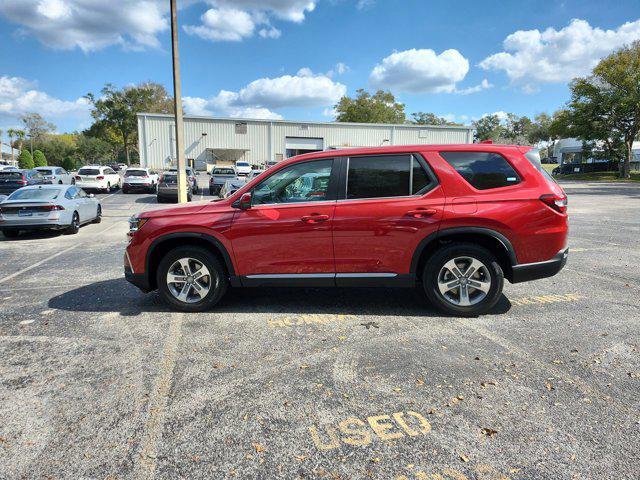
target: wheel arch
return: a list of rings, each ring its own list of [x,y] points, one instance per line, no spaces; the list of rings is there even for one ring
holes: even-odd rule
[[[226,273],[229,277],[235,277],[235,272],[231,258],[228,251],[221,241],[214,237],[203,233],[193,232],[179,232],[177,233],[167,234],[157,238],[151,243],[147,253],[145,265],[145,270],[149,286],[153,289],[157,289],[156,275],[158,266],[162,257],[173,248],[190,245],[203,247],[208,249],[216,256],[225,269]]]
[[[423,269],[429,257],[441,246],[449,243],[458,242],[466,242],[478,244],[486,248],[495,255],[507,279],[511,281],[513,272],[512,267],[517,264],[517,258],[513,246],[507,237],[499,232],[488,228],[476,227],[461,227],[445,229],[435,232],[426,237],[421,241],[416,249],[412,258],[410,273],[416,276],[416,278],[421,278]]]

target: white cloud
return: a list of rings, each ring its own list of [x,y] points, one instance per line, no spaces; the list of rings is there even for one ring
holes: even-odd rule
[[[450,93],[456,91],[456,83],[464,79],[469,69],[469,62],[455,49],[445,50],[439,55],[430,49],[411,49],[399,52],[395,52],[382,60],[380,64],[376,65],[370,75],[370,81],[375,86],[389,89],[400,92],[427,93]]]
[[[187,33],[200,36],[202,38],[215,41],[240,41],[246,38],[253,36],[256,25],[251,15],[244,11],[230,8],[222,9],[208,9],[201,17],[202,25],[196,26],[185,25],[184,29]]]
[[[259,105],[269,108],[296,107],[309,107],[324,106],[336,103],[346,92],[346,86],[333,80],[322,74],[314,75],[309,68],[303,68],[294,76],[289,75],[273,78],[264,78],[255,80],[239,91],[239,101],[246,105]]]
[[[87,52],[113,45],[121,45],[126,48],[137,49],[159,46],[158,35],[168,29],[167,12],[167,2],[160,0],[120,0],[116,1],[92,0],[1,0],[0,5],[0,14],[21,27],[20,32],[25,35],[34,35],[44,44],[55,49],[71,49],[78,48]]]
[[[487,79],[483,79],[481,83],[477,85],[470,87],[462,89],[456,90],[456,93],[463,95],[467,95],[480,92],[480,91],[492,88],[494,85],[490,83]]]
[[[336,76],[342,75],[350,70],[349,66],[342,62],[338,62],[333,68],[329,70],[326,74],[327,77],[332,78]]]
[[[513,83],[522,85],[527,93],[536,92],[535,83],[566,82],[577,76],[587,75],[600,59],[619,47],[640,39],[640,20],[626,23],[613,30],[605,30],[591,26],[586,20],[574,19],[565,27],[559,30],[550,27],[542,32],[536,29],[526,31],[520,30],[507,36],[503,43],[504,51],[489,56],[480,63],[480,67],[486,70],[504,70]]]
[[[316,75],[308,68],[301,68],[296,75],[286,75],[274,78],[264,78],[253,81],[237,92],[222,90],[215,96],[208,99],[197,97],[187,97],[183,98],[185,110],[188,114],[197,115],[211,115],[250,118],[281,119],[281,115],[270,110],[285,107],[321,107],[335,104],[346,92],[346,86],[333,81],[325,75],[320,74]]]
[[[208,2],[212,7],[202,15],[200,25],[184,25],[184,32],[212,41],[240,41],[253,36],[256,31],[261,38],[276,39],[280,37],[282,32],[271,24],[271,19],[274,18],[297,23],[304,21],[306,12],[312,12],[315,7],[315,1],[301,0],[209,0]]]
[[[15,118],[27,113],[38,113],[46,118],[74,118],[86,121],[89,117],[90,104],[85,98],[81,97],[71,101],[59,99],[51,96],[45,92],[36,89],[36,83],[19,77],[1,76],[0,81],[0,117],[8,117]]]
[[[359,10],[365,10],[371,7],[375,4],[375,0],[358,0],[356,4],[356,8]]]

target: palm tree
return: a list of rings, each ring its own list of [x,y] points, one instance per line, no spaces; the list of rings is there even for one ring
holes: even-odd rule
[[[25,137],[26,135],[24,130],[15,130],[14,132],[16,137],[17,137],[18,146],[18,150],[22,151],[23,146]]]
[[[13,137],[15,137],[17,133],[17,130],[12,128],[7,129],[7,133],[9,137],[9,143],[11,151],[11,158],[12,164],[14,161],[14,150]]]

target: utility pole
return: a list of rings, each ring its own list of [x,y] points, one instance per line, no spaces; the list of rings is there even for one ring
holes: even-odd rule
[[[187,193],[186,186],[187,182],[184,149],[184,130],[181,95],[181,84],[179,63],[178,40],[178,34],[177,13],[176,0],[170,0],[171,20],[172,49],[173,71],[174,101],[176,137],[177,171],[178,193],[178,203],[187,203]]]

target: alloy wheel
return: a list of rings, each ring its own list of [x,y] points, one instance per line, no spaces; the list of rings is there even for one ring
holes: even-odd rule
[[[216,274],[212,275],[207,267],[200,261],[193,258],[186,257],[176,260],[169,268],[166,277],[166,281],[168,289],[173,296],[178,300],[184,303],[195,303],[199,302],[205,298],[212,288],[218,288],[219,279]]]
[[[443,298],[448,302],[457,306],[471,306],[479,303],[486,297],[490,290],[492,280],[487,266],[479,260],[475,258],[467,256],[460,256],[449,260],[443,266],[438,275],[438,288]]]

